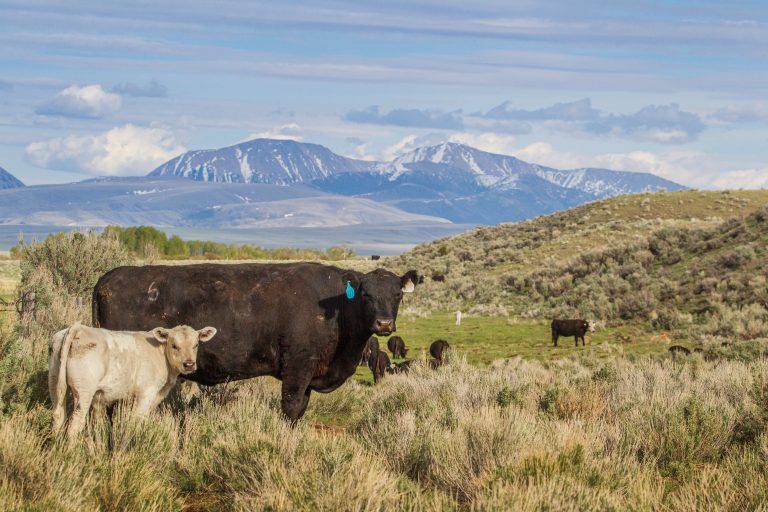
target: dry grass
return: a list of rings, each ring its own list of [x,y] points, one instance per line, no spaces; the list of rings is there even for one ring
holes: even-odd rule
[[[29,392],[25,401],[3,392],[12,402],[0,417],[0,510],[609,510],[756,510],[768,500],[768,363],[763,358],[746,362],[692,357],[685,359],[666,357],[630,361],[622,358],[600,363],[568,359],[545,364],[517,359],[500,361],[488,368],[473,367],[459,359],[435,372],[419,366],[409,375],[391,376],[375,387],[349,383],[330,395],[314,396],[306,418],[293,429],[280,416],[277,382],[267,378],[200,391],[188,402],[173,399],[144,423],[118,413],[111,431],[103,415],[95,413],[88,430],[73,447],[50,435],[50,417],[44,392]],[[26,351],[13,372],[3,369],[3,380],[31,388],[45,358],[42,342],[18,341],[36,349]],[[344,418],[345,428],[315,428],[329,418]]]
[[[375,387],[351,381],[329,395],[313,395],[306,417],[292,429],[279,413],[279,383],[268,377],[206,389],[185,398],[175,395],[145,422],[119,411],[111,428],[100,410],[94,413],[88,430],[71,446],[52,434],[46,382],[47,340],[53,332],[77,319],[88,319],[89,304],[73,300],[104,267],[123,260],[118,252],[73,275],[68,259],[40,271],[25,266],[24,278],[48,296],[26,332],[10,322],[0,326],[0,510],[203,510],[208,511],[241,510],[524,510],[765,510],[768,499],[768,363],[765,359],[767,340],[742,341],[730,347],[719,347],[719,338],[711,338],[703,354],[608,357],[598,361],[587,353],[545,362],[515,358],[499,360],[484,368],[469,365],[460,352],[436,372],[418,365],[407,375],[389,376]],[[762,330],[761,313],[751,307],[722,309],[723,329],[743,328],[730,335],[744,338]],[[59,239],[51,249],[66,249],[68,241]],[[742,253],[727,261],[739,264]],[[421,293],[435,292],[428,283]]]

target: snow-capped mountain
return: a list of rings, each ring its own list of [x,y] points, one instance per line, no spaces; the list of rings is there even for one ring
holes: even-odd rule
[[[319,145],[282,140],[258,139],[217,150],[192,151],[178,157],[155,169],[149,176],[177,176],[202,181],[287,185],[308,184],[326,193],[363,198],[398,208],[408,213],[445,218],[453,222],[491,224],[525,219],[578,205],[588,201],[613,195],[661,190],[678,190],[685,187],[650,174],[593,169],[560,170],[526,162],[512,156],[490,153],[457,143],[446,143],[416,149],[389,162],[369,162],[342,157]]]
[[[25,187],[24,183],[23,183],[10,173],[1,167],[0,168],[0,189],[7,189]]]
[[[152,171],[149,175],[154,177],[167,176],[185,177],[199,181],[288,185],[296,183],[304,183],[325,178],[340,173],[366,171],[372,170],[372,163],[347,158],[336,154],[323,146],[290,140],[256,139],[220,149],[201,150],[187,152],[169,161]]]
[[[388,164],[381,165],[379,169],[395,179],[405,173],[417,171],[410,164],[421,162],[429,162],[446,165],[474,176],[477,183],[492,190],[507,190],[516,188],[519,177],[524,174],[533,174],[555,185],[566,188],[579,190],[598,198],[631,193],[649,192],[663,190],[671,191],[685,189],[681,185],[648,173],[616,171],[606,169],[588,168],[569,170],[560,170],[526,162],[511,156],[490,153],[457,143],[446,142],[438,145],[419,148],[403,155]]]

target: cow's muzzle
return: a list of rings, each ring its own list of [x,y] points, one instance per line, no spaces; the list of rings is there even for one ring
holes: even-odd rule
[[[196,362],[194,361],[186,361],[182,364],[184,372],[185,373],[190,373],[196,370]]]
[[[374,323],[373,332],[379,335],[387,336],[396,330],[395,323],[394,319],[377,319]]]

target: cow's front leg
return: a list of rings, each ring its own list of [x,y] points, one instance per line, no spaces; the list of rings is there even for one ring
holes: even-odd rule
[[[285,416],[294,424],[302,417],[308,405],[311,392],[309,385],[311,378],[308,371],[283,376],[282,387],[281,408]]]
[[[133,414],[141,418],[146,418],[154,408],[159,401],[158,398],[158,390],[149,390],[144,392],[135,398],[133,409]]]

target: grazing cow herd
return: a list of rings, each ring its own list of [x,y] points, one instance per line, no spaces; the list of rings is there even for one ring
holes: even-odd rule
[[[368,365],[377,384],[386,374],[408,373],[416,359],[393,362],[380,347],[377,336],[389,336],[386,345],[394,359],[404,359],[408,352],[404,339],[394,334],[401,299],[424,280],[414,269],[400,275],[381,269],[365,273],[314,263],[289,263],[281,264],[217,264],[125,266],[109,271],[98,280],[93,292],[92,328],[77,323],[53,335],[49,348],[49,389],[54,411],[54,430],[60,430],[65,422],[65,396],[70,389],[75,403],[67,431],[70,438],[82,430],[92,404],[111,405],[119,401],[132,401],[134,414],[145,416],[166,397],[179,378],[207,385],[268,375],[281,380],[281,411],[292,424],[304,415],[312,391],[327,393],[336,389],[354,374],[358,365]],[[560,336],[572,336],[583,344],[591,325],[582,319],[555,320],[550,324],[555,347]],[[425,366],[435,370],[444,364],[450,347],[447,341],[439,338],[431,344]],[[456,327],[461,325],[461,311],[456,311]],[[669,349],[685,353],[685,348],[676,346]],[[431,276],[437,282],[442,276]]]
[[[367,365],[371,371],[375,385],[388,373],[393,374],[407,373],[416,360],[408,359],[397,363],[391,362],[388,355],[380,349],[378,340],[375,336],[371,336],[366,344],[360,365]],[[429,351],[432,358],[427,361],[427,367],[435,369],[443,364],[445,355],[449,345],[447,341],[438,339],[431,344]],[[387,341],[387,347],[392,354],[393,359],[405,358],[408,350],[403,339],[399,336],[392,336]]]

